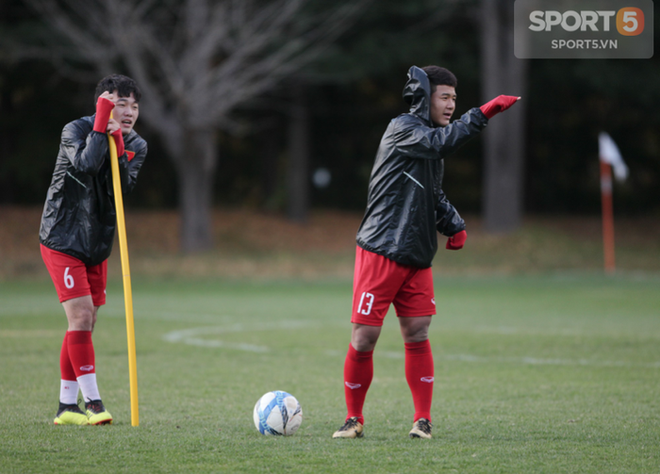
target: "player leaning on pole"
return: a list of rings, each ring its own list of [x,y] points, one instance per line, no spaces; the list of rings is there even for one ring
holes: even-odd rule
[[[436,230],[448,237],[446,248],[452,250],[462,249],[466,239],[465,223],[442,190],[444,167],[443,158],[451,154],[485,128],[489,119],[513,105],[520,97],[500,96],[479,108],[472,108],[458,120],[449,123],[455,108],[457,79],[451,72],[438,66],[412,67],[409,71],[402,98],[410,105],[410,111],[393,119],[382,137],[370,178],[366,212],[358,231],[354,279],[351,340],[344,366],[344,388],[348,414],[344,425],[333,434],[333,438],[355,438],[363,436],[363,404],[373,376],[373,354],[389,305],[394,303],[405,345],[405,375],[412,394],[415,412],[410,438],[431,438],[431,409],[434,375],[434,365],[428,333],[432,315],[436,314],[431,264],[437,249]]]
[[[52,279],[68,320],[68,327],[60,353],[61,384],[59,409],[54,420],[54,424],[93,425],[112,423],[112,417],[102,403],[96,379],[96,366],[92,335],[99,307],[105,304],[107,261],[112,249],[116,223],[110,162],[108,132],[115,138],[123,194],[130,192],[136,184],[137,176],[147,154],[147,143],[133,129],[139,114],[140,89],[130,77],[114,74],[101,79],[96,88],[96,115],[73,121],[64,127],[58,154],[42,217],[40,231],[41,254]],[[79,388],[85,403],[85,413],[78,406],[77,399]]]

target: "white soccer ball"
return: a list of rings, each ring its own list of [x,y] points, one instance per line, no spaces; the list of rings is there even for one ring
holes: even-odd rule
[[[302,409],[300,404],[294,396],[284,391],[272,391],[263,395],[257,402],[254,408],[253,415],[254,423],[258,431],[265,435],[280,435],[289,436],[294,434],[298,429],[302,422]]]

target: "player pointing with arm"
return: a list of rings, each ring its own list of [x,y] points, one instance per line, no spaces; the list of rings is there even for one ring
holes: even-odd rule
[[[410,112],[393,119],[382,137],[370,177],[367,208],[358,232],[353,292],[352,333],[344,368],[344,388],[348,414],[344,425],[334,433],[333,438],[354,438],[362,436],[364,420],[362,411],[366,395],[373,377],[373,354],[388,307],[394,303],[405,345],[405,375],[412,393],[415,411],[410,438],[431,438],[431,407],[434,377],[434,367],[428,332],[432,315],[436,314],[431,264],[437,249],[436,230],[449,238],[445,248],[455,250],[462,248],[466,240],[465,223],[442,191],[444,167],[443,158],[451,154],[485,128],[489,119],[513,105],[519,97],[501,96],[479,108],[472,108],[458,120],[450,122],[455,109],[457,80],[449,70],[435,66],[428,66],[422,69],[412,66],[402,96],[410,106]]]
[[[112,417],[103,405],[96,380],[96,367],[92,335],[99,307],[105,303],[107,259],[111,253],[116,225],[116,218],[107,132],[115,136],[122,189],[124,195],[132,190],[147,153],[147,144],[133,129],[139,114],[140,91],[136,83],[126,76],[112,75],[101,80],[96,89],[96,112],[94,116],[81,118],[66,125],[62,133],[60,147],[42,216],[40,231],[41,254],[52,279],[68,320],[68,327],[60,353],[61,386],[59,408],[53,423],[80,425],[112,424]],[[79,388],[85,401],[85,413],[78,407],[77,398]]]

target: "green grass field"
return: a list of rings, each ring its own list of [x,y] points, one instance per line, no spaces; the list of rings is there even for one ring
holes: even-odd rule
[[[133,281],[141,426],[131,427],[126,335],[121,284],[112,280],[107,304],[101,311],[95,337],[99,383],[104,402],[115,418],[115,425],[98,427],[60,427],[52,425],[59,389],[58,356],[66,321],[50,281],[4,281],[0,286],[0,473],[96,472],[125,473],[211,472],[392,473],[415,472],[505,473],[660,473],[660,279],[656,276],[597,276],[565,274],[561,276],[436,278],[436,299],[440,307],[430,333],[436,365],[432,440],[412,440],[407,437],[412,421],[412,402],[403,371],[403,347],[393,312],[389,315],[375,354],[375,377],[365,405],[365,439],[336,441],[330,438],[345,416],[342,380],[343,361],[348,343],[351,282],[345,279],[254,283],[209,279]],[[252,407],[264,392],[277,389],[292,392],[302,404],[305,419],[297,434],[286,438],[261,436],[252,424]]]

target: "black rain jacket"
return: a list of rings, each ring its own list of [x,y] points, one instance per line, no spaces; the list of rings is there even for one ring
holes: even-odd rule
[[[447,199],[442,189],[444,166],[443,158],[451,154],[482,130],[489,121],[479,108],[472,108],[459,119],[444,127],[436,127],[430,119],[431,88],[426,72],[414,66],[408,71],[408,80],[404,88],[403,97],[410,106],[410,112],[399,116],[391,121],[381,140],[370,179],[366,212],[357,234],[357,245],[364,249],[403,264],[421,268],[429,268],[438,249],[436,230],[447,236],[451,236],[465,229],[465,223],[454,207]]]
[[[63,129],[59,151],[42,216],[39,239],[44,246],[72,256],[91,266],[102,263],[111,254],[116,224],[116,214],[112,184],[108,138],[106,134],[93,131],[95,115],[76,120],[66,125]],[[126,152],[118,159],[123,195],[129,193],[135,186],[138,173],[147,155],[147,143],[134,130],[123,138]]]

